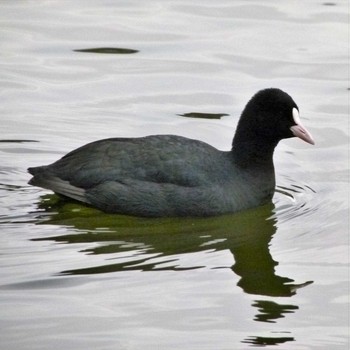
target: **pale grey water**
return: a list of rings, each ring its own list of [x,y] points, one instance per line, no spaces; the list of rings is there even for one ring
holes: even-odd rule
[[[5,349],[245,349],[255,346],[284,349],[347,349],[349,345],[349,203],[348,199],[349,163],[347,1],[326,2],[230,1],[84,1],[1,1],[0,6],[0,92],[1,126],[0,143],[0,265],[0,348]],[[49,192],[28,186],[27,167],[49,163],[81,144],[105,137],[173,133],[203,140],[221,149],[229,148],[239,114],[249,98],[259,89],[272,86],[282,88],[296,100],[305,124],[317,140],[314,147],[295,140],[282,141],[275,154],[278,190],[274,198],[274,205],[223,218],[150,220],[104,215],[76,204],[55,204]],[[107,47],[139,50],[132,54],[110,54],[77,52],[73,50]],[[184,118],[178,115],[192,112],[230,114],[219,120]]]

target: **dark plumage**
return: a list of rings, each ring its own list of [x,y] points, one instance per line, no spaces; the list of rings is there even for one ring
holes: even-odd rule
[[[300,123],[298,107],[289,95],[278,89],[267,89],[259,92],[249,101],[241,115],[233,141],[231,151],[221,151],[203,142],[173,135],[157,135],[138,138],[111,138],[90,143],[69,153],[51,165],[29,168],[28,170],[34,177],[28,182],[33,185],[49,189],[59,194],[88,204],[106,212],[155,217],[166,216],[207,216],[239,211],[261,205],[271,200],[275,186],[273,159],[274,149],[281,139],[297,136],[309,143],[314,144],[312,137]]]

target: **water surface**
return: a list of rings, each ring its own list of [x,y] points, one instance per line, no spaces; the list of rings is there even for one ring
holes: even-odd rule
[[[294,3],[243,1],[118,1],[92,1],[4,2],[0,3],[1,39],[1,93],[0,178],[1,344],[4,349],[243,349],[257,346],[284,349],[347,349],[349,336],[348,165],[349,129],[348,125],[347,34],[348,17],[346,1]],[[50,163],[74,148],[99,138],[139,136],[168,133],[199,139],[223,150],[229,149],[238,117],[248,99],[259,89],[273,86],[285,90],[297,101],[304,123],[317,141],[314,147],[296,140],[282,141],[275,153],[277,187],[272,204],[240,213],[214,218],[192,219],[147,219],[105,214],[75,203],[63,202],[49,192],[28,185],[27,167]]]

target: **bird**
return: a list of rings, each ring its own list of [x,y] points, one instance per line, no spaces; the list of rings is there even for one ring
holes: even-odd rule
[[[301,122],[299,108],[290,95],[277,88],[268,88],[259,91],[249,100],[240,116],[229,152],[222,151],[202,141],[175,135],[154,135],[132,138],[110,138],[91,142],[68,153],[50,165],[27,168],[32,177],[28,184],[51,190],[61,196],[78,201],[107,213],[122,214],[143,217],[206,217],[238,212],[263,205],[271,201],[275,190],[275,173],[273,161],[274,150],[280,140],[295,137],[314,145],[314,139]]]

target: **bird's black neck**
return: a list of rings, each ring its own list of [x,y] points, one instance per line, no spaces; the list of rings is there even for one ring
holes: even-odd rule
[[[274,150],[278,142],[266,142],[267,140],[254,139],[250,138],[245,138],[235,137],[232,144],[232,148],[231,153],[234,158],[235,163],[242,168],[248,169],[263,168],[267,170],[273,170],[273,156]]]

